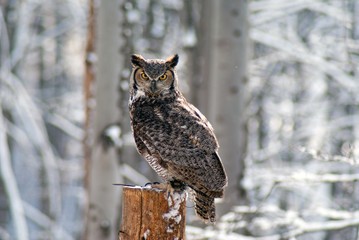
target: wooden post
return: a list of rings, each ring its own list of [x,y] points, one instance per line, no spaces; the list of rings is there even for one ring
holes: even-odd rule
[[[181,240],[185,239],[185,216],[186,196],[186,192],[176,192],[170,193],[162,189],[142,187],[124,187],[123,192],[122,219],[119,235],[119,240],[155,240],[162,239]]]

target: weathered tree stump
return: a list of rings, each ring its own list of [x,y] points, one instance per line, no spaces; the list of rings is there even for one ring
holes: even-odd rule
[[[119,240],[156,240],[163,239],[180,240],[185,239],[185,216],[186,196],[186,192],[168,192],[162,189],[142,187],[124,187],[123,191],[122,222],[119,233]]]

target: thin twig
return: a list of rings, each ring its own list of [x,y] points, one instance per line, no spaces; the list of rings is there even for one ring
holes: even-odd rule
[[[11,92],[16,93],[16,100],[13,94],[14,100],[11,102],[12,106],[8,106],[12,111],[16,112],[18,117],[19,117],[18,122],[22,123],[25,131],[32,143],[35,149],[39,151],[45,171],[49,201],[50,207],[50,213],[55,219],[59,218],[61,210],[61,199],[60,184],[59,167],[55,155],[52,150],[52,147],[47,135],[45,124],[43,121],[41,111],[36,105],[19,79],[15,75],[10,72],[0,71],[0,76]]]

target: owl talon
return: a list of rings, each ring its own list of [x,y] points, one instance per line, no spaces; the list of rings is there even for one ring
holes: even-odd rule
[[[153,185],[157,185],[161,183],[158,182],[149,182],[145,184],[144,187],[151,187]]]
[[[145,187],[154,188],[160,189],[162,190],[166,190],[166,192],[168,187],[167,186],[168,184],[166,183],[152,182],[153,183],[149,182],[151,183],[147,183],[146,182]]]

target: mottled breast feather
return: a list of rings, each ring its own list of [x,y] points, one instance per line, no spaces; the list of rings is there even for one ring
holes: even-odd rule
[[[189,185],[196,184],[199,177],[205,187],[213,191],[220,190],[225,186],[227,181],[225,175],[222,165],[217,153],[218,149],[218,143],[214,134],[211,126],[202,114],[198,114],[196,108],[183,99],[181,93],[174,97],[149,99],[141,98],[134,102],[131,108],[131,116],[134,134],[140,136],[146,136],[140,138],[151,154],[159,155],[164,163],[170,163],[171,169],[181,172],[185,176],[174,176],[176,179],[185,181]],[[215,186],[209,181],[216,176]]]

